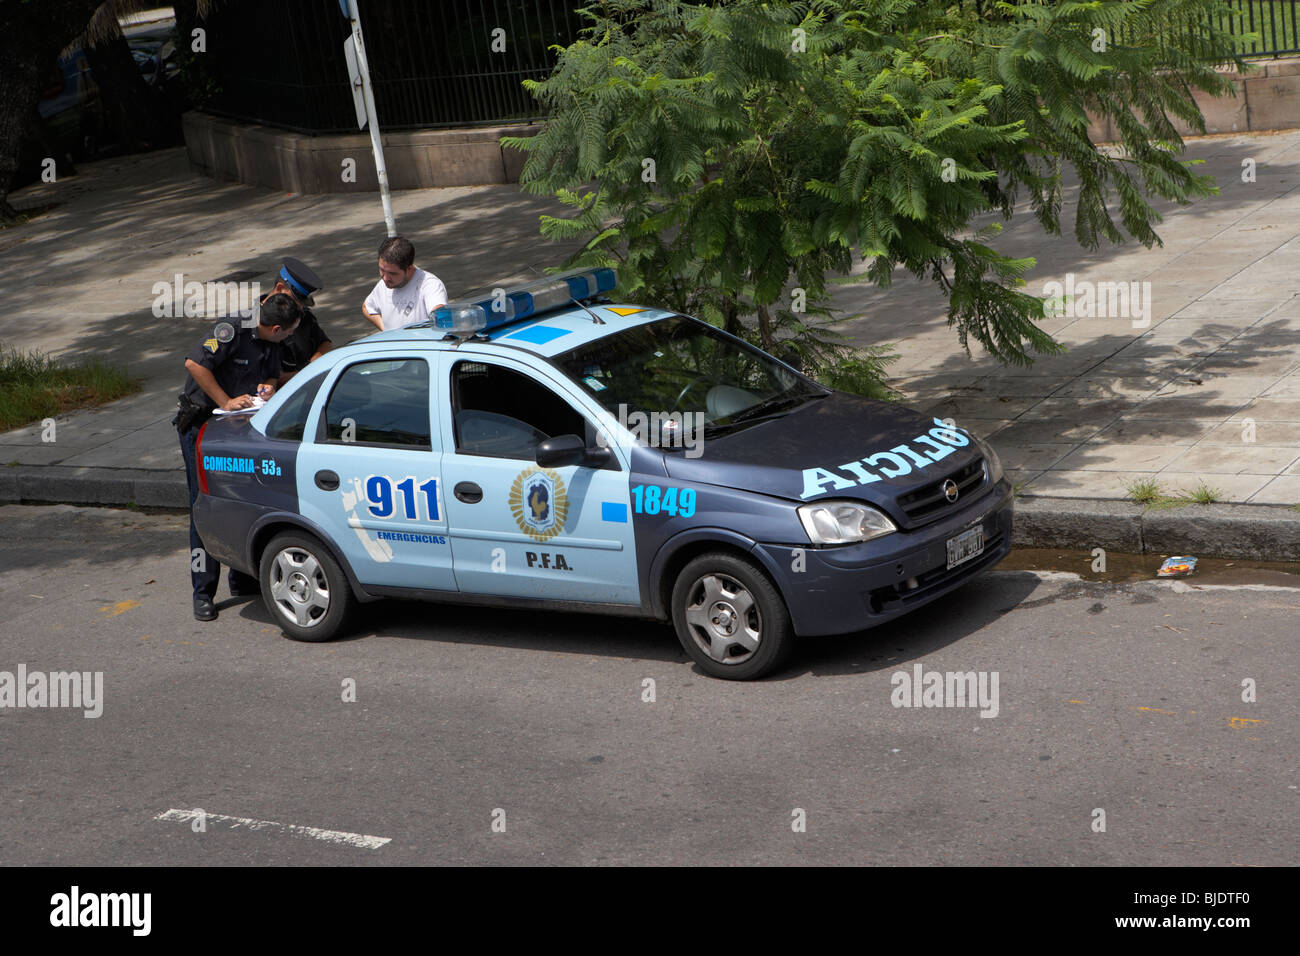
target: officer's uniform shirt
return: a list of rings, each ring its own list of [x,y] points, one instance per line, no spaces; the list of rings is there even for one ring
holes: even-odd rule
[[[259,383],[277,380],[281,373],[282,348],[280,343],[262,340],[257,334],[257,326],[243,327],[241,319],[228,319],[217,323],[206,338],[195,345],[187,357],[211,371],[220,387],[232,398],[245,394],[256,395]],[[207,408],[214,408],[214,404],[191,375],[187,375],[184,393],[193,401]]]
[[[330,340],[319,324],[313,312],[309,309],[304,309],[304,314],[295,332],[283,341],[282,372],[286,374],[299,371],[307,365],[320,346]]]

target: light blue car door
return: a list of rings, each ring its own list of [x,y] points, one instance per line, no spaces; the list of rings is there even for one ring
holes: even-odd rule
[[[361,584],[455,591],[441,475],[442,441],[439,431],[440,417],[432,411],[432,398],[442,362],[440,353],[414,354],[370,354],[334,368],[321,390],[299,452],[297,478],[300,513],[325,529],[344,554]]]
[[[509,356],[462,349],[446,355],[439,400],[448,526],[457,586],[464,593],[621,605],[640,605],[626,450],[616,447],[610,466],[600,468],[580,465],[544,469],[535,462],[537,441],[575,433],[594,443],[596,412],[561,379]]]

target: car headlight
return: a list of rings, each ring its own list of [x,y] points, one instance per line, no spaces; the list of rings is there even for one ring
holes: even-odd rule
[[[985,458],[987,476],[990,484],[995,484],[1003,478],[1003,470],[1002,465],[998,456],[991,446],[984,440],[976,439],[977,443]]]
[[[811,542],[818,545],[829,545],[862,542],[894,532],[897,528],[889,517],[873,507],[856,502],[830,500],[806,504],[797,508],[798,515]]]

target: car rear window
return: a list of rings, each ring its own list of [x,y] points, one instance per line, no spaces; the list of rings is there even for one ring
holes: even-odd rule
[[[317,437],[321,442],[404,447],[431,451],[432,446],[429,412],[429,370],[426,362],[418,357],[359,362],[347,367],[334,385],[322,415],[323,433]]]
[[[266,430],[267,438],[301,442],[307,418],[312,404],[327,374],[323,372],[300,385],[271,420]]]

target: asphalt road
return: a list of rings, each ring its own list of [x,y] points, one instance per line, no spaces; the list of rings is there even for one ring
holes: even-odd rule
[[[353,636],[322,646],[284,640],[259,601],[222,599],[216,623],[194,622],[188,595],[185,517],[97,509],[0,507],[0,672],[102,671],[102,715],[87,719],[85,709],[0,706],[0,864],[793,864],[1296,865],[1299,842],[1296,763],[1300,590],[1243,586],[1198,591],[1157,583],[1103,584],[1020,571],[994,572],[942,602],[876,631],[807,643],[788,670],[759,684],[710,680],[689,663],[667,626],[609,618],[392,602],[364,606]],[[998,681],[996,716],[980,717],[980,707],[894,707],[900,673],[910,680],[916,664],[925,672],[979,672]],[[1256,702],[1242,701],[1246,679],[1256,682]]]

